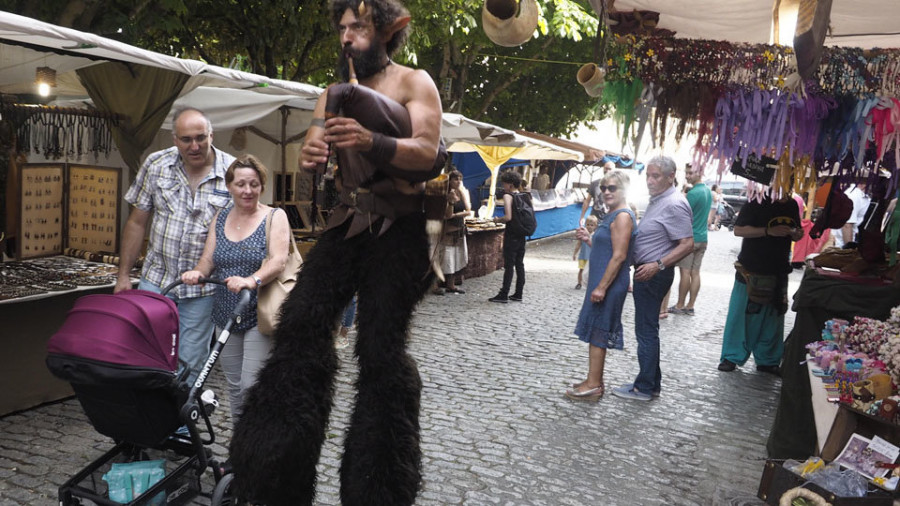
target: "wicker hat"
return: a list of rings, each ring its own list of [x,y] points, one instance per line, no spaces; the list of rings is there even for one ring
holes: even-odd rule
[[[532,37],[538,23],[538,10],[535,0],[520,0],[517,4],[516,0],[485,0],[482,12],[483,29],[488,38],[496,44],[507,47],[512,47],[520,45],[526,42]]]

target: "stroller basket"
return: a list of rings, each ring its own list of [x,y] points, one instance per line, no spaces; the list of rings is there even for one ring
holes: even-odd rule
[[[110,506],[124,504],[131,506],[146,505],[150,506],[187,504],[201,492],[200,476],[202,472],[197,463],[197,456],[185,456],[189,448],[180,450],[139,448],[127,443],[120,443],[69,480],[59,490],[59,504],[95,505]],[[142,493],[136,494],[128,502],[121,502],[110,499],[110,472],[115,464],[162,460],[165,471],[165,476]]]
[[[180,426],[179,411],[187,396],[186,389],[179,389],[176,376],[177,364],[178,324],[177,309],[171,300],[157,293],[132,289],[115,295],[99,294],[80,297],[69,312],[63,325],[48,343],[47,366],[54,375],[69,382],[91,423],[98,432],[119,441],[126,441],[145,446],[158,445]]]

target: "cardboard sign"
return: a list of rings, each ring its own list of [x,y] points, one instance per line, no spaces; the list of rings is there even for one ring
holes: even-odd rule
[[[733,162],[730,170],[734,174],[765,185],[770,184],[777,168],[777,160],[766,156],[758,157],[754,154],[750,154],[747,159],[746,164],[742,163],[741,157],[736,157]]]

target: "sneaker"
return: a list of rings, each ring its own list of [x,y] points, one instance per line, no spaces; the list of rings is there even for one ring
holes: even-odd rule
[[[756,371],[771,374],[778,376],[780,376],[780,367],[777,365],[756,365]]]
[[[488,299],[490,302],[501,303],[507,303],[509,299],[507,296],[499,294],[495,296]]]
[[[734,363],[726,359],[723,359],[718,366],[719,371],[727,372],[731,372],[735,370],[737,365]]]
[[[348,336],[343,335],[339,335],[335,341],[335,348],[340,350],[347,348],[350,344]]]
[[[512,301],[521,302],[524,300],[523,299],[522,295],[512,294],[514,295],[509,296],[509,300]]]
[[[653,391],[651,394],[652,398],[659,398],[662,392],[658,391]],[[634,388],[633,382],[632,384],[628,384],[622,386],[628,390],[633,390]]]
[[[643,401],[649,401],[653,398],[650,394],[646,394],[634,389],[633,384],[627,384],[613,389],[612,393],[616,396],[625,399]]]

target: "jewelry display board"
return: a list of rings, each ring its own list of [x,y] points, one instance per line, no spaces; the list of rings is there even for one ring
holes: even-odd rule
[[[64,164],[36,164],[22,166],[20,170],[20,186],[22,194],[20,213],[20,240],[18,240],[18,255],[19,259],[61,254],[63,249],[64,189]]]
[[[106,252],[113,253],[118,251],[119,193],[121,172],[119,168],[101,167],[69,164],[68,169],[68,178],[67,247],[94,252]]]

